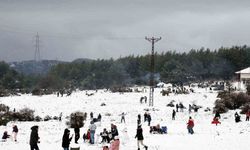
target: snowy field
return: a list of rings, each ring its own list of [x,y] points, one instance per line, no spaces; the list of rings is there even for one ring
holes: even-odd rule
[[[96,134],[99,134],[104,128],[110,129],[110,124],[113,123],[117,125],[121,143],[120,150],[137,150],[137,141],[135,138],[137,123],[137,115],[141,114],[143,119],[144,109],[149,107],[152,120],[151,125],[156,125],[167,126],[168,130],[168,134],[150,134],[147,123],[142,124],[144,136],[144,143],[149,146],[149,150],[235,150],[244,150],[249,149],[250,129],[250,122],[241,122],[237,124],[234,121],[234,111],[229,112],[221,115],[221,120],[222,124],[217,126],[211,123],[213,116],[212,112],[204,112],[205,107],[213,108],[217,93],[196,88],[194,93],[186,95],[183,94],[179,95],[170,94],[170,96],[162,96],[159,89],[155,89],[155,97],[154,110],[146,104],[139,104],[140,97],[144,96],[148,96],[148,93],[124,93],[124,94],[105,92],[100,90],[92,96],[85,95],[85,91],[72,93],[70,97],[57,97],[56,95],[40,96],[23,95],[21,96],[0,98],[0,103],[6,104],[12,109],[21,109],[27,107],[35,110],[35,114],[43,117],[47,115],[54,116],[59,116],[60,112],[63,112],[63,118],[62,122],[57,121],[39,122],[11,122],[6,126],[0,126],[0,136],[5,131],[12,132],[12,125],[17,124],[19,131],[17,138],[18,142],[14,142],[10,139],[6,142],[0,142],[0,150],[29,150],[29,144],[30,128],[34,125],[39,125],[39,130],[40,142],[39,146],[40,150],[62,150],[61,143],[62,136],[65,128],[66,116],[75,111],[82,111],[88,113],[88,117],[84,127],[81,130],[81,137],[78,142],[82,150],[102,150],[102,144],[91,145],[87,143],[83,143],[82,135],[86,132],[90,122],[89,113],[94,111],[94,117],[97,117],[98,113],[102,113],[102,122],[97,124]],[[165,106],[172,100],[175,100],[176,103],[182,102],[187,108],[189,104],[195,104],[203,106],[197,114],[193,112],[189,114],[186,108],[183,113],[178,112],[176,116],[176,120],[172,122],[171,115],[173,108]],[[189,115],[193,117],[195,124],[194,130],[195,134],[191,135],[187,133],[186,125]],[[126,123],[120,123],[121,116],[118,115],[123,112],[127,113],[126,117]],[[100,142],[101,138],[98,139],[98,135],[94,137]],[[111,116],[105,116],[106,113],[111,113]],[[128,134],[123,132],[126,127]],[[106,103],[106,106],[101,106],[102,103]],[[74,146],[74,139],[71,145]],[[242,116],[243,121],[246,116]],[[74,131],[71,129],[71,135]]]

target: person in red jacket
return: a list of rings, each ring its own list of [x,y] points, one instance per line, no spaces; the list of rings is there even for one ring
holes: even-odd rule
[[[217,124],[221,124],[221,122],[220,122],[218,117],[214,117],[212,123],[212,124],[216,124],[217,127]]]
[[[191,134],[195,133],[194,132],[193,129],[194,125],[194,121],[190,115],[187,125],[188,133]]]

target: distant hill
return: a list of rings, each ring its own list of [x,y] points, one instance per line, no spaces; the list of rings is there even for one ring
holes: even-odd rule
[[[26,75],[43,75],[47,74],[51,67],[61,63],[66,63],[68,62],[53,60],[43,60],[39,61],[29,60],[28,61],[12,62],[8,63],[10,66],[12,68],[20,73],[22,73]]]

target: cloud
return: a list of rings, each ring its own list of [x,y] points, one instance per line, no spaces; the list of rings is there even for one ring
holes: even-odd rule
[[[250,1],[220,0],[188,0],[125,0],[42,0],[11,0],[7,1],[0,1],[0,59],[8,61],[33,59],[35,51],[34,42],[34,36],[39,32],[41,43],[41,53],[42,59],[57,59],[70,61],[79,57],[88,58],[115,58],[132,54],[137,55],[146,54],[150,52],[150,44],[143,38],[146,36],[162,36],[162,40],[156,44],[156,51],[160,52],[170,50],[183,51],[187,51],[193,48],[207,47],[213,49],[223,46],[227,46],[249,44],[250,40],[248,37],[250,31],[249,27],[250,23],[249,19],[250,15],[249,7]]]

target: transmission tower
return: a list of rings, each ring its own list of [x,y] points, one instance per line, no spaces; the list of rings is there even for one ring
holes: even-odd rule
[[[38,32],[37,33],[35,37],[35,53],[34,60],[36,61],[40,61],[41,57],[40,59],[40,38]]]
[[[154,44],[160,40],[161,40],[161,37],[157,38],[153,37],[151,38],[145,37],[145,39],[149,41],[152,45],[151,58],[150,73],[150,84],[149,82],[150,86],[149,101],[149,106],[153,106],[154,104]]]

